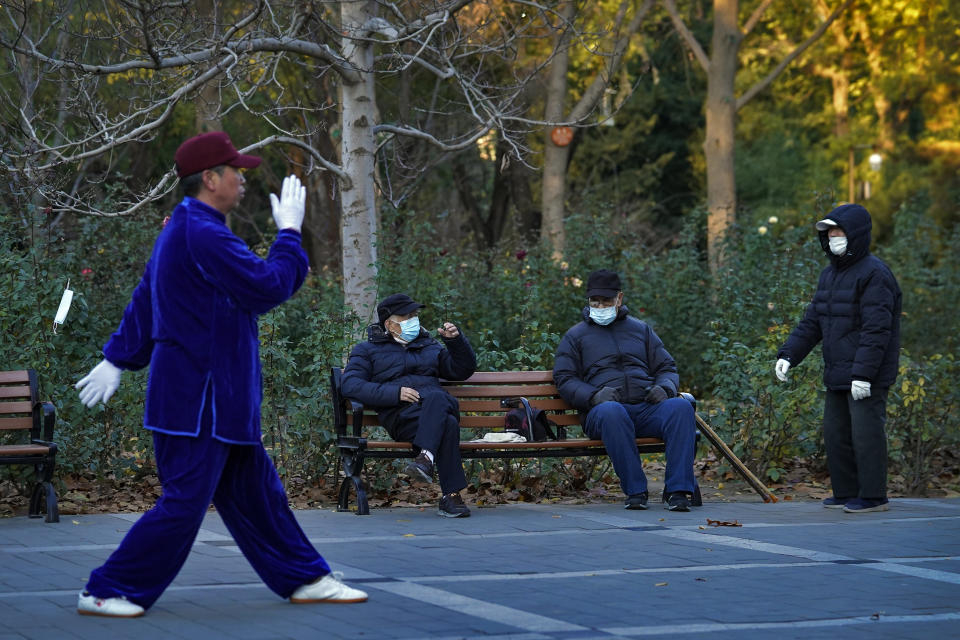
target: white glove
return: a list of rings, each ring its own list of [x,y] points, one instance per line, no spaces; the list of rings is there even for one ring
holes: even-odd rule
[[[89,372],[86,376],[76,383],[75,388],[80,390],[79,398],[82,403],[90,409],[101,400],[105,404],[117,389],[120,383],[122,370],[118,368],[107,360],[105,358]]]
[[[776,376],[780,381],[785,382],[787,379],[787,373],[791,365],[789,361],[785,359],[781,358],[777,362],[775,366],[775,372]]]
[[[853,380],[851,383],[851,395],[855,401],[865,399],[871,395],[871,383],[867,381]]]
[[[297,176],[290,175],[283,179],[280,199],[272,192],[269,196],[271,204],[273,217],[278,229],[293,229],[300,232],[305,213],[306,190]]]

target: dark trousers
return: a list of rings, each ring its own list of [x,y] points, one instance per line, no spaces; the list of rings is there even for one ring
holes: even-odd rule
[[[186,560],[211,501],[242,552],[266,585],[283,598],[289,597],[298,587],[330,572],[329,566],[307,539],[289,507],[287,496],[273,464],[262,445],[231,445],[209,437],[210,429],[203,429],[199,438],[154,433],[155,453],[163,494],[152,509],[143,515],[128,532],[118,548],[103,565],[92,572],[85,589],[95,596],[102,598],[122,596],[148,609],[174,579]]]
[[[855,401],[849,391],[827,391],[824,406],[823,429],[827,460],[834,496],[841,498],[851,498],[855,497],[871,499],[887,498],[887,442],[885,430],[887,389],[873,389],[870,397]]]
[[[459,406],[456,399],[441,389],[419,390],[421,399],[420,403],[411,403],[395,414],[387,430],[392,438],[398,441],[411,441],[418,450],[429,450],[435,455],[435,464],[441,489],[444,494],[461,491],[467,485],[459,449],[460,438],[459,425]]]
[[[696,446],[695,412],[690,402],[683,398],[671,398],[656,404],[622,404],[618,402],[604,402],[592,408],[587,415],[583,428],[589,437],[603,440],[606,450],[620,481],[623,492],[628,496],[647,491],[647,482],[635,440],[639,437],[655,437],[664,440],[666,463],[664,489],[666,493],[680,491],[693,493],[696,488],[693,466]]]

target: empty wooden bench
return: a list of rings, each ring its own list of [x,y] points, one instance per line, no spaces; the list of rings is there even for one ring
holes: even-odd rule
[[[29,517],[38,518],[42,515],[41,505],[45,502],[46,510],[46,522],[59,522],[59,514],[56,494],[52,483],[57,447],[56,443],[52,442],[55,419],[55,408],[51,403],[39,401],[36,371],[32,370],[0,371],[0,465],[33,465],[36,479],[29,502]]]
[[[465,381],[443,381],[443,386],[459,401],[461,429],[471,433],[461,433],[460,451],[463,458],[529,458],[596,456],[607,455],[602,440],[568,436],[568,429],[575,426],[579,432],[580,418],[576,410],[561,397],[553,381],[552,371],[506,371],[502,372],[478,372]],[[369,514],[366,486],[363,480],[363,466],[367,458],[391,459],[416,457],[411,443],[368,437],[380,423],[375,411],[345,398],[341,392],[341,368],[331,370],[331,390],[334,407],[337,444],[345,475],[339,489],[338,510],[349,510],[351,491],[357,494],[357,515]],[[557,440],[505,443],[469,442],[480,437],[487,431],[503,430],[506,412],[511,409],[501,405],[501,399],[526,397],[534,408],[546,411],[550,420],[557,425]],[[663,441],[655,438],[638,438],[637,443],[640,454],[659,453],[665,450]],[[694,504],[700,504],[701,499],[698,487],[693,498]]]

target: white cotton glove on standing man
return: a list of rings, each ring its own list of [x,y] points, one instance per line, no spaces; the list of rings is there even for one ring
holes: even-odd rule
[[[867,381],[853,380],[851,383],[851,395],[855,401],[865,399],[871,395],[871,383]]]
[[[289,175],[283,180],[280,198],[271,192],[269,196],[271,204],[273,217],[277,226],[278,230],[287,229],[293,229],[300,232],[305,213],[306,190],[297,176]]]
[[[86,376],[76,383],[75,388],[80,390],[79,398],[86,407],[91,408],[100,401],[106,403],[117,389],[120,383],[122,370],[104,359],[89,372]]]
[[[853,380],[851,383],[851,395],[855,401],[865,399],[871,395],[871,383],[867,381]],[[787,381],[787,373],[791,365],[788,360],[780,358],[775,365],[775,373],[777,378],[781,381]]]

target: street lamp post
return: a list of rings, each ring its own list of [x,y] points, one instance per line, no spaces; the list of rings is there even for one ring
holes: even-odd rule
[[[855,203],[856,199],[855,162],[855,151],[861,149],[872,149],[875,145],[850,145],[848,155],[848,202]],[[875,172],[880,170],[882,166],[883,158],[880,153],[875,151],[868,157],[868,162],[871,170]],[[869,182],[865,182],[865,188],[864,199],[869,199],[870,195]]]

